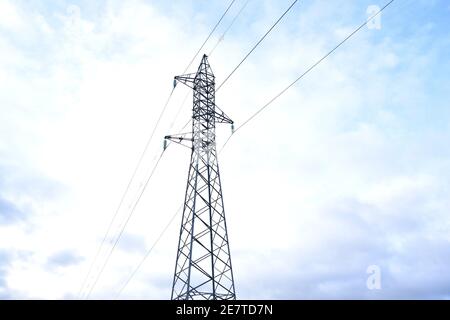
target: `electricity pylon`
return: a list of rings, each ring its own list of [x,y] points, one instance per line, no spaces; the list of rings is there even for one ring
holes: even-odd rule
[[[175,77],[174,86],[178,81],[193,89],[193,102],[192,133],[166,136],[165,139],[181,144],[188,142],[192,150],[181,225],[171,297],[172,300],[184,300],[203,299],[208,300],[235,299],[235,291],[222,192],[216,148],[216,138],[215,129],[216,123],[227,123],[233,125],[233,121],[220,110],[215,104],[215,78],[210,66],[206,55],[204,55],[197,72]]]

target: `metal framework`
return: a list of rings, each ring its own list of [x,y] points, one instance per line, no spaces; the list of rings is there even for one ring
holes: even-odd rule
[[[233,121],[220,110],[215,104],[215,78],[210,66],[206,55],[204,55],[197,72],[175,77],[174,86],[178,81],[193,89],[193,106],[192,133],[166,136],[165,139],[182,144],[187,140],[191,146],[191,157],[182,218],[171,297],[172,300],[192,300],[196,299],[215,300],[225,299],[230,300],[236,299],[223,199],[216,148],[216,138],[215,129],[216,123],[227,123],[232,125]]]

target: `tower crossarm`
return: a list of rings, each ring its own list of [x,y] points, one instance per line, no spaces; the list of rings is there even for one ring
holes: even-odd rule
[[[234,124],[234,121],[229,118],[216,104],[215,106],[215,119],[216,123],[223,123]]]
[[[196,77],[196,73],[189,73],[191,74],[187,74],[173,77],[176,85],[176,82],[180,82],[184,84],[193,90],[195,78]]]
[[[177,134],[173,135],[168,135],[163,138],[166,140],[168,140],[186,147],[190,149],[192,148],[192,144],[194,140],[192,137],[185,134]],[[187,145],[184,143],[188,142],[189,144]]]

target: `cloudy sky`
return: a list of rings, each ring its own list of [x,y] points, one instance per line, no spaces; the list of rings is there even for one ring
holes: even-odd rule
[[[399,298],[450,299],[450,114],[449,107],[450,77],[450,3],[445,0],[397,0],[381,15],[380,28],[365,28],[259,116],[235,134],[219,157],[235,279],[238,298],[292,299],[339,298],[385,299]],[[0,299],[74,299],[87,296],[113,242],[162,149],[163,135],[179,132],[189,118],[191,98],[183,105],[188,89],[178,85],[103,247],[83,290],[79,291],[135,166],[171,90],[173,76],[181,74],[230,1],[184,0],[169,1],[131,0],[74,1],[0,0]],[[368,6],[385,4],[374,0],[301,0],[216,95],[216,102],[238,125],[315,62],[367,18]],[[143,195],[103,273],[88,297],[95,299],[114,298],[183,201],[190,151],[174,144],[167,151]],[[292,1],[251,0],[209,59],[219,84]],[[120,294],[120,298],[169,299],[181,216],[177,216],[139,271]],[[201,53],[209,53],[246,0],[237,0]],[[218,129],[219,147],[232,132],[227,124]],[[370,270],[378,270],[379,288],[367,286]],[[198,56],[189,71],[194,72],[200,60]]]

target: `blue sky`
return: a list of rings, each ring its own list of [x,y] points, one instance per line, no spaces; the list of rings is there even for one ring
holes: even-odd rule
[[[449,299],[450,192],[449,111],[450,37],[448,33],[450,9],[448,1],[396,0],[381,16],[381,29],[364,29],[232,138],[219,158],[238,298],[338,298],[387,299],[400,298]],[[171,88],[173,76],[180,74],[226,7],[229,1],[22,1],[0,0],[0,273],[0,298],[74,299],[77,294],[135,164]],[[238,125],[365,20],[368,5],[383,5],[383,1],[300,1],[220,91],[215,101]],[[183,200],[189,155],[183,148],[169,148],[91,297],[113,298]],[[209,60],[219,84],[258,39],[289,5],[290,1],[251,1]],[[176,219],[120,298],[169,298],[180,218]],[[177,132],[189,118],[190,106],[186,103],[177,119],[173,120],[188,90],[178,85],[166,113],[113,227],[114,234],[119,229],[161,150],[163,135]],[[238,0],[203,50],[209,52],[245,0]],[[381,290],[367,289],[368,267],[375,265],[381,270]],[[218,128],[219,147],[230,134],[229,126]],[[99,257],[105,257],[111,238]],[[190,71],[194,71],[199,61],[198,57]]]

